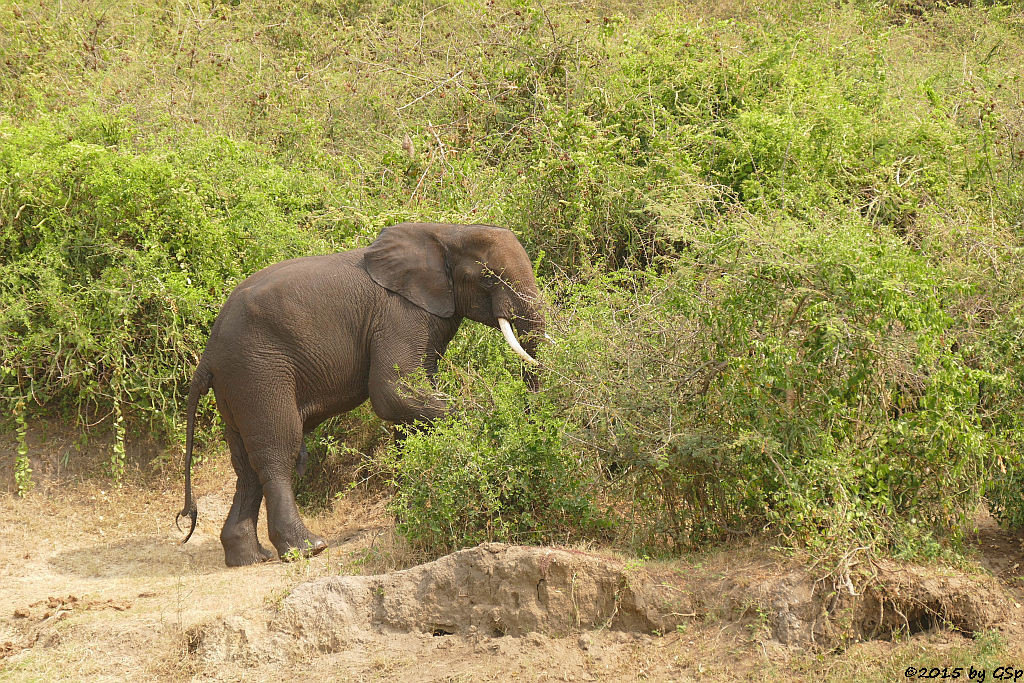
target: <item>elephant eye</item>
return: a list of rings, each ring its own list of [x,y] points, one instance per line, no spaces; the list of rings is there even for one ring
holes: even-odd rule
[[[481,277],[481,283],[484,287],[491,288],[496,287],[500,282],[499,276],[489,269],[485,267],[482,272]]]

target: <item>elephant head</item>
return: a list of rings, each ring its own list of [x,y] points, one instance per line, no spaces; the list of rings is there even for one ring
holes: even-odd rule
[[[538,365],[534,357],[539,339],[543,335],[544,321],[539,308],[540,297],[531,262],[525,250],[510,230],[491,226],[404,223],[385,229],[365,253],[364,262],[367,272],[375,282],[436,316],[443,318],[467,318],[501,330],[504,337],[516,353],[531,365]]]

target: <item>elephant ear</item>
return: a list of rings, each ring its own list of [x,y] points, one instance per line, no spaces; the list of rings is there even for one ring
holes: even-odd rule
[[[365,268],[375,282],[431,313],[441,317],[450,317],[455,313],[454,289],[445,259],[445,247],[426,226],[411,224],[402,224],[384,229],[375,241],[368,247],[364,257]]]

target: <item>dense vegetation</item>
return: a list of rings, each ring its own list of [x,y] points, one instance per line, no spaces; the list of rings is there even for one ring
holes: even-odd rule
[[[219,305],[240,278],[278,259],[364,245],[384,226],[406,219],[496,223],[513,228],[535,259],[551,320],[544,391],[530,396],[499,336],[467,324],[452,347],[441,384],[460,414],[367,456],[392,484],[399,527],[415,542],[441,550],[489,538],[531,541],[592,537],[646,552],[673,551],[767,529],[790,543],[836,553],[853,544],[880,552],[919,554],[957,545],[983,497],[1009,522],[1021,523],[1024,246],[1024,14],[1011,3],[910,0],[734,3],[727,7],[462,0],[447,3],[343,0],[187,3],[141,0],[116,6],[38,1],[0,6],[0,400],[20,435],[32,416],[56,413],[117,434],[110,474],[123,473],[125,429],[177,433],[190,374]],[[321,429],[313,453],[330,459],[366,412]],[[32,484],[28,460],[19,459],[17,486]]]

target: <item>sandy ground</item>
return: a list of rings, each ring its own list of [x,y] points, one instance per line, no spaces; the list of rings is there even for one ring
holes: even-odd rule
[[[957,586],[961,592],[946,602],[960,604],[972,594],[983,594],[984,627],[968,635],[939,622],[927,622],[868,641],[849,637],[863,620],[852,607],[837,628],[848,630],[828,647],[780,641],[779,586],[788,587],[781,600],[801,619],[800,580],[790,580],[797,562],[754,544],[657,565],[584,548],[569,552],[607,559],[616,571],[645,572],[650,585],[675,587],[687,596],[686,608],[676,607],[671,628],[630,627],[614,617],[575,627],[501,634],[474,629],[426,629],[378,620],[312,640],[285,623],[287,615],[332,619],[339,579],[406,568],[415,560],[395,536],[381,502],[356,491],[308,521],[311,529],[328,539],[332,548],[312,560],[231,569],[224,566],[218,532],[230,503],[233,480],[225,453],[215,453],[196,472],[200,522],[193,540],[183,546],[172,522],[182,497],[177,463],[168,460],[163,472],[151,462],[118,489],[95,471],[57,472],[70,441],[51,436],[31,439],[38,485],[26,498],[0,493],[0,680],[281,680],[295,677],[331,680],[471,681],[476,680],[862,680],[903,679],[907,666],[987,668],[989,681],[1000,664],[1024,668],[1022,636],[1022,536],[1002,531],[987,517],[981,518],[977,566],[917,568],[877,590],[894,592],[921,572],[928,573],[906,595],[925,595]],[[367,600],[392,595],[406,574],[367,578],[362,589]],[[439,574],[428,576],[401,606],[434,605]],[[12,461],[12,438],[0,444],[1,463]],[[0,470],[4,482],[11,480],[9,467]],[[299,594],[308,596],[296,612]],[[315,596],[325,596],[322,612]]]

